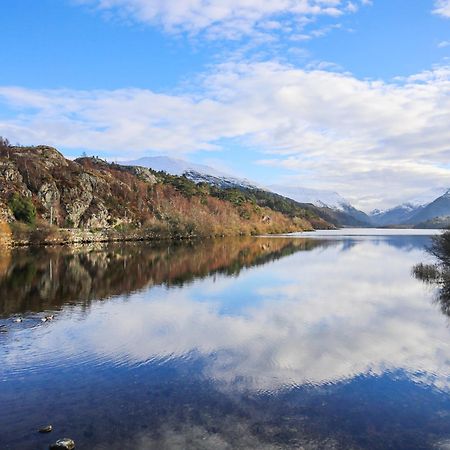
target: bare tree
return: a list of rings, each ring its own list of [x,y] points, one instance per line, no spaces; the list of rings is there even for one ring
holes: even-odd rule
[[[430,253],[438,259],[441,264],[445,266],[450,267],[450,228],[441,234],[437,236],[433,237],[433,241],[431,245],[428,249],[429,253]]]
[[[8,139],[1,136],[0,137],[0,151],[2,154],[6,153],[8,158],[10,157],[10,149],[11,145]]]

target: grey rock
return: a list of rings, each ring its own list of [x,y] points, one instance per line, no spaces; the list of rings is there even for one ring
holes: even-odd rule
[[[64,439],[60,439],[55,443],[51,445],[50,444],[49,450],[73,450],[75,447],[75,443],[72,439],[66,438],[62,438]]]

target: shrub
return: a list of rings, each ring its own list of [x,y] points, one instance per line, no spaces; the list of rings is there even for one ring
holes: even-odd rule
[[[426,282],[434,282],[440,278],[441,274],[438,266],[433,264],[427,264],[419,263],[414,266],[412,270],[413,274],[416,278]]]
[[[36,218],[36,209],[31,199],[26,197],[22,197],[16,193],[10,198],[9,206],[13,213],[15,218],[19,221],[33,225],[35,224]]]

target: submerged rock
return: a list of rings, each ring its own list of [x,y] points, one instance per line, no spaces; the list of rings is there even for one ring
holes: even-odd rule
[[[73,440],[68,438],[64,438],[57,441],[54,444],[50,445],[49,450],[72,450],[75,448],[75,444]]]
[[[38,430],[40,434],[41,433],[49,433],[51,432],[53,428],[52,429],[52,425],[48,425],[48,426],[43,427]]]

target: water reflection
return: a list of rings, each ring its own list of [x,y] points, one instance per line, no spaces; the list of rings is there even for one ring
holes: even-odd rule
[[[32,312],[38,312],[60,308],[65,304],[82,304],[87,305],[93,300],[104,299],[157,285],[180,286],[187,282],[213,274],[239,275],[241,270],[248,267],[261,265],[298,251],[311,250],[317,247],[332,244],[304,239],[255,239],[243,238],[239,239],[207,240],[201,244],[193,243],[155,247],[146,243],[87,246],[70,248],[58,247],[23,249],[17,249],[12,252],[3,251],[0,255],[0,316],[6,317],[13,314]]]
[[[445,266],[441,266],[434,264],[427,264],[419,263],[412,268],[412,273],[414,277],[428,285],[434,292],[433,296],[435,303],[439,305],[441,312],[445,315],[450,318],[450,269]]]
[[[0,421],[17,431],[21,442],[37,443],[16,422],[25,415],[32,424],[38,411],[51,409],[53,421],[69,432],[66,415],[72,418],[70,424],[89,448],[416,448],[444,447],[450,435],[450,399],[448,393],[450,377],[450,346],[448,320],[430,300],[431,288],[410,277],[410,267],[424,258],[423,241],[400,237],[366,239],[252,239],[207,242],[200,246],[161,248],[122,246],[85,252],[56,249],[39,250],[43,254],[15,253],[4,266],[1,284],[2,312],[9,332],[0,334],[4,404],[8,406],[8,418],[0,411]],[[54,323],[38,324],[26,316],[32,327],[11,323],[11,314],[42,311],[52,307],[60,310]],[[19,405],[14,396],[19,392],[29,392],[32,386],[32,398]],[[48,399],[48,382],[58,394]],[[67,406],[64,402],[67,397],[76,399]],[[9,434],[7,443],[17,442]]]

